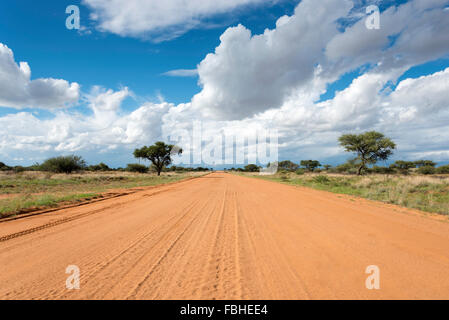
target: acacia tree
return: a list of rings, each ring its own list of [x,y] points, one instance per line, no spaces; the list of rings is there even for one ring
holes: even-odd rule
[[[285,160],[287,161],[283,161],[279,162],[278,167],[279,169],[289,171],[295,171],[299,169],[299,165],[295,163],[291,162],[293,161]]]
[[[419,168],[424,167],[434,167],[438,164],[430,160],[419,160],[414,162],[415,166]]]
[[[393,164],[389,167],[393,169],[398,169],[401,173],[406,174],[408,174],[410,169],[416,168],[416,163],[408,161],[397,160],[394,164]]]
[[[313,172],[315,171],[315,169],[321,166],[320,162],[316,160],[304,160],[300,162],[301,166],[305,167],[308,171]]]
[[[172,155],[179,155],[183,152],[180,148],[173,145],[168,145],[163,142],[156,142],[154,145],[149,147],[145,146],[140,149],[136,149],[134,152],[134,157],[136,158],[145,159],[151,161],[156,169],[159,177],[164,167],[165,167],[172,163]]]
[[[393,154],[393,150],[396,149],[396,144],[390,139],[386,137],[381,133],[374,131],[370,131],[359,135],[351,134],[342,135],[339,139],[340,145],[345,148],[345,151],[349,152],[353,152],[357,154],[357,159],[359,162],[358,175],[361,175],[367,164],[374,164],[381,160],[386,160]]]

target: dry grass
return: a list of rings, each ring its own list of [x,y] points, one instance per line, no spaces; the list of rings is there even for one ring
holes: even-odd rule
[[[269,180],[295,185],[299,185],[332,192],[359,196],[367,199],[376,200],[434,213],[449,215],[449,175],[443,175],[426,176],[416,175],[405,176],[397,175],[371,175],[362,177],[336,174],[325,174],[327,173],[298,175],[294,173],[279,173],[272,176],[259,176],[256,174],[245,174],[263,178]]]
[[[164,173],[159,177],[155,174],[141,174],[125,172],[113,172],[91,173],[74,174],[70,175],[62,174],[50,174],[42,172],[24,172],[19,174],[7,173],[0,173],[0,217],[9,216],[20,213],[25,209],[53,207],[62,203],[68,203],[75,202],[97,197],[106,191],[113,190],[156,185],[178,181],[193,176],[197,176],[205,173],[192,172],[184,173]]]

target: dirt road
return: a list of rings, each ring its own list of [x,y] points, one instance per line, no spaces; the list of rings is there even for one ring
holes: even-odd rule
[[[449,223],[403,212],[379,203],[352,199],[324,192],[283,185],[251,178],[216,173],[198,179],[160,187],[114,199],[19,220],[0,223],[0,299],[322,299],[419,299],[436,298],[449,299]],[[81,274],[80,290],[67,290],[66,284],[68,265],[78,265]],[[380,290],[367,290],[365,283],[367,278],[366,269],[370,264],[380,268]]]

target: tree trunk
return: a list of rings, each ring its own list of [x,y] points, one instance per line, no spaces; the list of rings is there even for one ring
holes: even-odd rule
[[[365,166],[363,163],[359,168],[358,171],[358,175],[361,176],[362,175],[362,171]]]

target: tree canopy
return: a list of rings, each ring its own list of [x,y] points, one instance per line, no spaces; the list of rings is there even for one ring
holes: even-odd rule
[[[424,167],[434,167],[438,164],[433,161],[429,160],[419,160],[414,162],[416,168],[417,167],[419,168]]]
[[[406,174],[408,173],[410,169],[416,168],[416,162],[406,161],[398,160],[400,161],[397,161],[389,167],[393,169],[397,169],[402,173]]]
[[[320,162],[316,160],[304,160],[300,162],[301,166],[305,168],[309,171],[311,172],[315,171],[315,169],[321,166]]]
[[[156,169],[159,177],[163,169],[163,168],[169,166],[172,162],[172,155],[179,155],[183,153],[182,149],[173,145],[168,145],[163,142],[156,142],[155,144],[149,147],[145,146],[140,149],[136,149],[134,152],[134,157],[144,159],[151,161]]]
[[[283,161],[279,162],[278,167],[281,170],[292,171],[296,171],[299,167],[299,165],[291,161],[287,160],[285,161]]]
[[[353,152],[357,154],[357,159],[359,162],[358,175],[361,175],[367,164],[375,164],[380,160],[387,160],[393,153],[396,148],[396,144],[390,139],[386,137],[381,133],[374,131],[370,131],[359,135],[353,134],[348,134],[344,135],[339,138],[340,145],[348,152]]]

